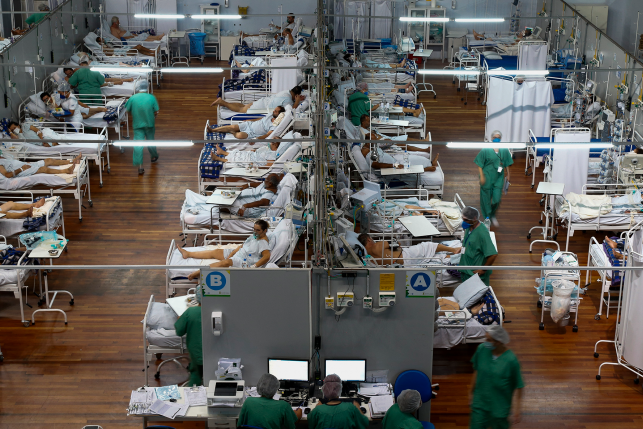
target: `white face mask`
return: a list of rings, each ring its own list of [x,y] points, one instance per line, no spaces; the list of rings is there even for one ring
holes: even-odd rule
[[[21,129],[19,127],[15,127],[17,128],[14,128],[14,133],[17,134],[21,133]]]

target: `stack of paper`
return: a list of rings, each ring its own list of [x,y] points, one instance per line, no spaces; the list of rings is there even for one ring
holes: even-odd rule
[[[185,415],[189,406],[188,404],[179,405],[171,403],[164,402],[157,399],[151,406],[150,409],[153,413],[170,419],[174,419],[176,417],[181,417]]]
[[[205,387],[201,386],[200,387],[184,388],[185,399],[185,403],[191,407],[196,406],[207,406],[207,392]]]
[[[371,409],[371,414],[373,418],[383,418],[388,410],[394,403],[393,396],[389,394],[390,395],[372,396],[369,405]]]

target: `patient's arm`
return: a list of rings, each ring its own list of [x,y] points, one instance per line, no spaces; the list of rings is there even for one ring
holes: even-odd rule
[[[405,205],[405,208],[417,211],[421,211],[427,214],[439,215],[440,213],[439,211],[431,209],[428,209],[420,206],[410,205]]]
[[[438,244],[436,251],[436,252],[440,252],[445,251],[451,253],[456,254],[460,253],[461,249],[461,247],[459,248],[454,248],[445,246],[441,244]]]
[[[255,267],[260,267],[268,263],[268,262],[270,258],[271,254],[269,250],[264,250],[261,255],[262,255],[261,259],[255,264]]]
[[[262,199],[257,201],[249,203],[244,204],[238,211],[238,215],[243,216],[245,209],[250,208],[265,206],[267,206],[271,203],[269,199]]]

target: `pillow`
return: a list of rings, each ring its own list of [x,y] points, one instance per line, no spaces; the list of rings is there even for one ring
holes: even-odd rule
[[[485,53],[484,56],[486,59],[495,60],[502,60],[503,58],[502,56],[494,52],[488,52],[490,53]]]
[[[147,324],[150,329],[161,329],[174,330],[174,324],[179,318],[169,305],[165,303],[153,302],[150,312],[147,319]]]
[[[292,220],[288,219],[282,219],[272,235],[270,246],[271,255],[269,261],[271,263],[275,263],[279,261],[287,251],[290,244],[290,240],[291,232],[293,227]],[[273,243],[273,237],[274,239],[274,245]]]
[[[269,217],[280,216],[283,212],[286,205],[290,203],[291,199],[291,192],[292,188],[288,187],[284,187],[278,192],[275,198],[272,202],[272,206],[276,207],[273,209],[269,209],[265,212]]]
[[[470,307],[481,299],[489,289],[489,287],[483,283],[479,276],[476,274],[457,287],[453,293],[453,296],[457,301],[461,309],[468,308]]]
[[[55,82],[59,83],[63,81],[66,76],[64,73],[64,68],[59,68],[51,74],[51,75]]]
[[[87,47],[91,47],[93,49],[100,49],[100,45],[99,44],[96,40],[97,36],[94,32],[89,32],[83,39],[84,42]]]
[[[353,231],[346,231],[344,234],[346,240],[356,253],[360,250],[361,250],[363,255],[367,255],[368,253],[364,247],[358,240],[358,238],[359,234]]]
[[[286,111],[282,120],[273,131],[268,138],[272,138],[274,136],[279,136],[291,125],[293,117],[293,112],[291,106],[287,105],[286,107]]]
[[[357,144],[351,148],[351,152],[355,161],[357,167],[361,172],[362,175],[368,180],[378,180],[375,176],[369,173],[369,167],[363,155],[362,155],[360,146]]]

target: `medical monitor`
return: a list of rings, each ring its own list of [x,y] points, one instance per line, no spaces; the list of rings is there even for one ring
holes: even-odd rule
[[[366,382],[366,359],[325,359],[325,376],[332,374],[337,374],[343,381]]]
[[[281,381],[294,381],[309,382],[309,361],[307,360],[281,359],[275,358],[268,358],[268,373],[274,376]]]

